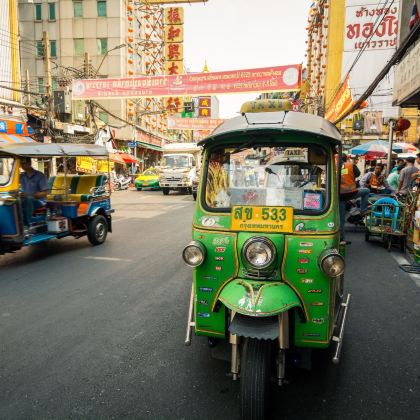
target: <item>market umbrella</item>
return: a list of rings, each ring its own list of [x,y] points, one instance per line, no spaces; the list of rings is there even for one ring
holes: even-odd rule
[[[371,160],[385,157],[388,155],[389,143],[385,141],[379,140],[375,140],[357,146],[349,150],[352,155],[364,155],[366,160]],[[400,153],[402,149],[397,147],[393,147],[393,153]]]
[[[395,146],[401,149],[402,151],[398,153],[411,153],[415,154],[419,152],[419,149],[412,144],[410,143],[401,142],[397,142],[396,144],[395,142]]]

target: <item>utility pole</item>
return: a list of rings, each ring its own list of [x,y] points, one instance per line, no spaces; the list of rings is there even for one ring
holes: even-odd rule
[[[91,130],[93,126],[91,125],[95,123],[94,116],[94,110],[93,105],[91,101],[85,101],[85,103],[87,110],[87,116],[86,123],[87,127]],[[85,52],[84,55],[84,78],[88,80],[91,76],[90,71],[90,57],[89,53]]]
[[[51,64],[50,55],[50,45],[48,32],[44,31],[43,33],[44,55],[43,57],[44,61],[44,70],[46,86],[47,104],[47,110],[46,129],[48,130],[51,128],[53,107],[52,88]]]
[[[47,106],[46,119],[46,123],[45,132],[46,136],[51,136],[52,121],[53,121],[52,117],[54,110],[53,104],[52,87],[51,62],[49,36],[47,31],[43,31],[44,56],[43,54],[44,66],[44,70],[46,86]],[[56,175],[56,158],[52,158],[51,162],[50,175]]]
[[[26,94],[26,104],[30,106],[31,102],[30,88],[30,84],[29,71],[30,70],[26,69],[26,70],[25,89],[27,93]]]

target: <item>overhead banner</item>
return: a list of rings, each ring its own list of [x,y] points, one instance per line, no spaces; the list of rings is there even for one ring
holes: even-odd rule
[[[168,129],[185,130],[213,130],[222,123],[225,121],[222,119],[198,118],[182,118],[170,117],[167,119],[168,123]]]
[[[351,107],[353,103],[352,94],[349,87],[349,77],[348,75],[343,85],[338,92],[329,108],[328,109],[325,115],[325,118],[333,123],[335,121],[347,111]]]
[[[72,100],[84,100],[110,98],[122,99],[129,98],[166,97],[211,95],[222,94],[245,93],[275,92],[296,91],[300,89],[301,83],[301,64],[292,65],[232,71],[171,75],[164,75],[120,78],[94,79],[82,79],[73,81],[72,90]]]
[[[151,5],[160,5],[174,3],[205,3],[209,0],[147,0],[146,4]]]

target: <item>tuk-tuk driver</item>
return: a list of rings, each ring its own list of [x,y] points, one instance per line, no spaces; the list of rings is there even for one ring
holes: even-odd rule
[[[46,176],[41,172],[32,168],[30,158],[21,158],[21,167],[24,172],[20,174],[20,184],[23,195],[23,202],[22,200],[23,210],[24,224],[29,227],[34,210],[43,206],[46,204],[41,200],[46,197],[48,193],[48,181]]]

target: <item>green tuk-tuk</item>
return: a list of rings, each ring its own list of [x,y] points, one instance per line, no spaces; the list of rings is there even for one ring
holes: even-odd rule
[[[320,117],[304,113],[284,111],[274,112],[245,113],[225,122],[203,141],[203,162],[193,223],[193,241],[183,249],[183,260],[194,269],[185,344],[191,344],[191,334],[208,337],[211,345],[223,340],[231,345],[231,373],[234,380],[241,379],[241,419],[264,419],[270,403],[268,396],[272,378],[279,386],[284,383],[288,367],[286,360],[300,360],[314,349],[326,349],[335,344],[333,362],[339,361],[350,295],[344,296],[343,286],[344,264],[344,243],[340,248],[339,229],[339,167],[341,148],[340,133],[332,124]],[[247,108],[265,110],[264,106],[254,105]]]

